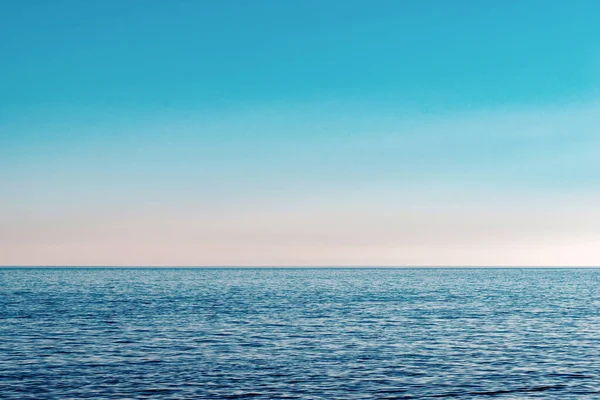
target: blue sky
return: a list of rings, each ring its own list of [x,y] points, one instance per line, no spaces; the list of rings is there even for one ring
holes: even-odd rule
[[[510,104],[535,104],[562,101],[588,95],[598,77],[596,17],[600,7],[595,1],[507,1],[492,6],[478,1],[303,1],[293,2],[271,1],[106,1],[98,2],[64,1],[3,1],[2,26],[3,77],[2,104],[5,114],[78,108],[91,113],[116,109],[125,114],[154,111],[234,108],[259,104],[320,102],[324,100],[370,102],[393,108],[402,107],[422,111],[438,111]]]
[[[600,41],[600,4],[595,1],[336,1],[0,1],[0,192],[0,264],[160,265],[600,265],[597,201],[600,145]]]

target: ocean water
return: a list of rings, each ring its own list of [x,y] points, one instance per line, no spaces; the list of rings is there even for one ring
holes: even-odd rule
[[[413,398],[514,399],[541,398],[572,399],[600,399],[600,270],[594,269],[0,269],[0,399],[158,398],[163,399],[409,399]]]

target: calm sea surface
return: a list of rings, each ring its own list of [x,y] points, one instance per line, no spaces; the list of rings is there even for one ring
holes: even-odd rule
[[[191,399],[291,398],[301,399],[506,398],[600,399],[600,269],[147,269],[0,269],[0,399],[158,398]]]

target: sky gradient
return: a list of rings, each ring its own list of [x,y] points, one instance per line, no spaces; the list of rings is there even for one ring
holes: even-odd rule
[[[0,265],[295,266],[600,266],[600,23],[600,3],[596,1],[412,1],[206,1],[111,0],[99,1],[0,1],[0,250]]]

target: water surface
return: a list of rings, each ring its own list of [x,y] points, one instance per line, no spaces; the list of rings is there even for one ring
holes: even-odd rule
[[[462,398],[466,399],[509,398],[600,398],[600,270],[592,269],[0,269],[0,399],[160,398],[359,399]]]

